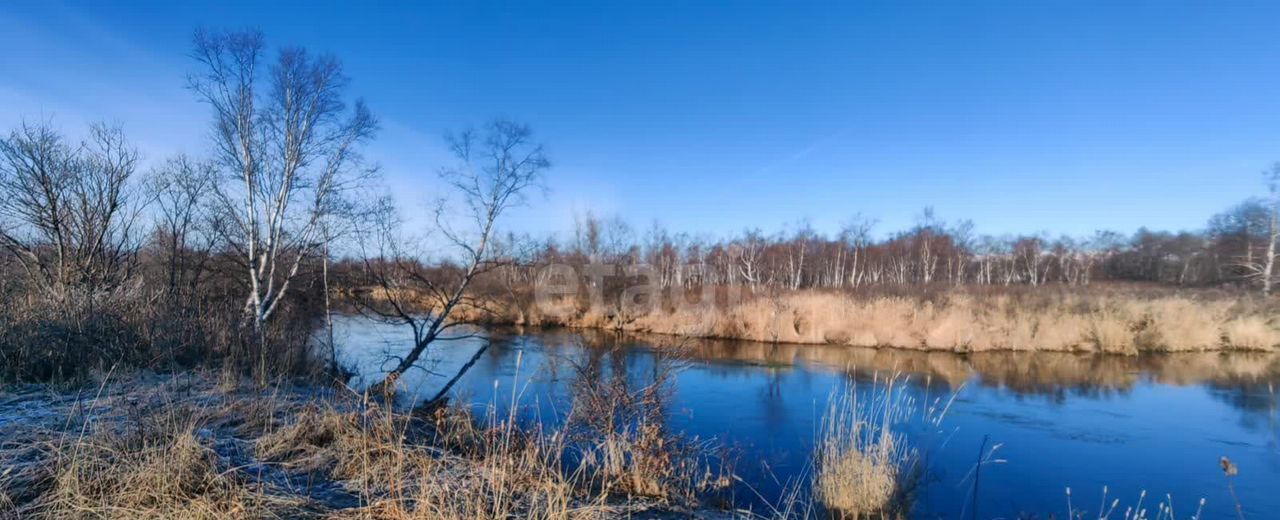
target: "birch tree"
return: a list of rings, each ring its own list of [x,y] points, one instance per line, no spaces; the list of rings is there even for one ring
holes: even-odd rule
[[[1280,163],[1277,163],[1264,173],[1264,179],[1268,188],[1269,195],[1267,202],[1269,217],[1267,221],[1266,248],[1259,260],[1247,263],[1245,267],[1250,271],[1249,276],[1258,280],[1263,294],[1269,296],[1275,283],[1274,279],[1277,260],[1280,255]]]
[[[760,283],[760,263],[762,254],[766,244],[766,240],[758,229],[753,229],[745,232],[742,240],[731,247],[738,264],[738,271],[747,284],[750,290],[754,292]]]
[[[866,249],[871,239],[871,233],[876,221],[858,214],[851,218],[843,227],[841,233],[841,240],[849,245],[851,256],[848,261],[849,266],[847,280],[852,287],[858,288],[864,279]],[[843,280],[840,286],[844,286]]]
[[[196,32],[192,55],[200,69],[188,76],[188,87],[211,109],[213,153],[221,174],[214,188],[225,222],[225,237],[239,259],[248,291],[244,307],[245,317],[257,332],[273,316],[298,274],[304,259],[324,251],[328,238],[321,227],[325,220],[349,207],[347,195],[373,172],[363,166],[359,150],[375,133],[377,122],[361,100],[348,107],[345,97],[349,81],[340,62],[331,55],[314,55],[299,47],[280,49],[271,63],[265,63],[266,48],[262,34],[255,32]]]

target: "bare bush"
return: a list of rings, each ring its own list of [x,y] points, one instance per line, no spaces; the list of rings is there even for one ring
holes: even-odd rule
[[[24,124],[5,139],[0,139],[0,243],[20,265],[31,287],[45,297],[59,302],[74,298],[84,298],[90,303],[126,283],[136,263],[137,241],[135,226],[142,203],[131,180],[137,166],[138,152],[128,143],[120,129],[99,124],[91,126],[88,140],[78,145],[69,144],[62,134],[47,124],[35,125]]]

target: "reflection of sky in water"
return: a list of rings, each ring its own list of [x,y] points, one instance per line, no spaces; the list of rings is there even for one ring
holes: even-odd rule
[[[682,342],[687,350],[676,378],[670,423],[681,431],[704,439],[713,437],[739,450],[738,472],[764,496],[775,497],[785,483],[807,476],[816,430],[833,389],[856,378],[859,389],[872,388],[872,378],[899,372],[911,375],[910,391],[918,401],[930,402],[960,391],[940,429],[913,423],[902,427],[927,458],[931,482],[922,488],[913,517],[958,518],[970,491],[968,475],[986,435],[1007,463],[982,467],[979,511],[982,517],[1009,517],[1021,512],[1065,514],[1065,487],[1072,487],[1075,508],[1097,511],[1103,484],[1122,502],[1120,513],[1145,489],[1150,510],[1169,493],[1181,518],[1191,516],[1200,497],[1207,499],[1205,519],[1235,517],[1218,459],[1225,454],[1241,467],[1235,485],[1250,518],[1264,518],[1280,510],[1280,454],[1275,387],[1280,364],[1274,357],[1204,354],[1135,358],[1050,354],[954,354],[730,342]],[[657,358],[651,348],[635,339],[618,340],[603,334],[554,331],[521,336],[504,334],[454,389],[461,400],[504,408],[515,398],[546,420],[564,412],[574,371],[569,361],[581,364],[592,355],[611,373],[621,373],[640,386],[652,378]],[[344,318],[337,329],[343,359],[363,374],[375,376],[385,355],[409,343],[408,330]],[[427,367],[447,375],[471,357],[479,343],[472,339],[442,350]],[[404,378],[408,394],[429,395],[447,378],[416,371]],[[670,345],[677,339],[643,338]]]

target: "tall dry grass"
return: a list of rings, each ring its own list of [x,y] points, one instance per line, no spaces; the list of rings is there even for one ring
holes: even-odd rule
[[[920,420],[935,427],[943,420],[952,401],[940,399],[932,403],[919,403],[904,389],[908,379],[895,375],[883,379],[875,373],[872,385],[860,391],[856,382],[833,391],[822,419],[815,455],[813,498],[836,518],[902,519],[908,516],[913,492],[921,476],[920,455],[894,427],[912,420]]]
[[[29,444],[38,447],[23,454],[5,453],[5,467],[22,467],[25,474],[20,486],[10,486],[5,493],[20,500],[7,500],[0,509],[0,517],[44,519],[183,519],[276,518],[284,516],[306,516],[317,512],[306,499],[277,492],[238,473],[215,450],[205,428],[212,416],[210,409],[184,405],[143,413],[131,404],[126,416],[115,420],[86,418],[78,424],[68,420],[66,429]],[[129,403],[143,399],[132,395]]]
[[[668,430],[663,419],[666,375],[636,389],[620,378],[588,376],[583,370],[576,379],[571,407],[561,427],[537,423],[522,426],[519,416],[521,392],[514,388],[503,414],[495,401],[478,416],[468,407],[444,407],[404,414],[363,399],[354,411],[312,404],[298,410],[288,421],[264,432],[255,442],[258,458],[296,471],[319,472],[339,481],[366,500],[363,506],[333,513],[343,518],[436,519],[509,518],[565,519],[625,516],[630,511],[696,507],[702,494],[716,485],[724,486],[728,479],[711,471],[704,457],[702,444],[688,441]]]
[[[900,480],[913,463],[910,450],[904,448],[901,438],[884,426],[840,417],[841,412],[837,410],[835,415],[827,417],[835,424],[827,427],[819,452],[816,491],[817,500],[829,509],[843,517],[901,517],[895,510],[902,487]]]
[[[671,396],[673,368],[669,361],[659,362],[646,384],[635,384],[627,380],[625,373],[611,372],[598,357],[589,356],[585,363],[573,364],[572,403],[565,422],[563,433],[585,484],[606,497],[641,498],[679,506],[694,506],[704,494],[723,491],[729,487],[732,461],[720,457],[712,464],[710,444],[673,432],[666,422],[667,407]]]
[[[666,432],[642,427],[640,436],[623,434],[594,438],[520,425],[513,415],[476,417],[468,408],[444,407],[431,411],[399,412],[360,396],[310,396],[220,389],[215,374],[200,376],[200,389],[151,388],[118,392],[69,409],[70,416],[45,430],[24,432],[23,447],[3,442],[0,450],[0,518],[71,519],[106,518],[110,519],[321,518],[425,519],[522,518],[553,519],[617,517],[652,508],[669,510],[694,493],[674,488],[685,482],[660,454],[681,444]],[[358,498],[354,506],[328,495],[310,495],[313,484]],[[181,403],[168,400],[173,395],[184,395]]]
[[[54,462],[51,486],[42,498],[43,502],[31,514],[31,518],[99,518],[216,519],[234,517],[268,517],[278,515],[284,510],[305,511],[304,503],[263,494],[220,468],[211,448],[200,440],[190,428],[181,428],[154,439],[138,440],[101,435],[74,444]]]
[[[858,296],[845,293],[803,291],[754,296],[729,306],[690,306],[625,316],[607,309],[569,310],[565,302],[549,304],[556,312],[540,316],[532,324],[614,329],[691,337],[740,339],[765,342],[824,344],[969,352],[999,350],[1090,352],[1131,355],[1143,352],[1180,352],[1222,350],[1249,350],[1272,351],[1280,349],[1280,321],[1269,304],[1179,295],[1141,295],[1122,292],[1047,291],[1029,295],[977,294],[955,291],[923,298],[886,295]]]
[[[582,496],[572,477],[563,473],[555,461],[557,438],[527,434],[510,423],[495,424],[493,428],[479,426],[470,415],[454,410],[439,410],[428,421],[373,406],[361,414],[314,406],[303,410],[294,422],[257,440],[258,455],[288,466],[323,472],[362,497],[365,505],[331,512],[331,518],[422,519],[520,518],[551,519],[586,518],[608,509]]]

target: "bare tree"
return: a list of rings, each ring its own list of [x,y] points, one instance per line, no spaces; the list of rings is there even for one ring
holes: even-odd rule
[[[272,316],[299,272],[303,259],[324,251],[331,237],[324,232],[323,222],[349,207],[346,195],[362,185],[372,170],[364,167],[358,149],[374,135],[378,123],[360,100],[349,110],[343,98],[349,82],[338,59],[328,55],[314,57],[302,48],[283,48],[269,67],[262,66],[265,44],[259,32],[212,33],[200,31],[195,34],[193,56],[203,69],[188,76],[189,88],[212,109],[215,158],[224,175],[214,187],[225,219],[227,240],[239,255],[249,291],[244,312],[256,331]]]
[[[747,230],[740,242],[732,246],[733,254],[738,263],[738,270],[750,289],[754,292],[760,282],[760,261],[766,245],[766,240],[759,230]]]
[[[843,287],[846,282],[855,288],[860,285],[864,278],[866,249],[871,239],[871,233],[876,221],[865,217],[860,214],[856,214],[843,225],[840,234],[840,240],[848,245],[850,249],[850,257],[847,262],[849,266],[847,270],[842,268],[842,272],[847,271],[847,275],[838,286]]]
[[[1250,198],[1220,213],[1216,214],[1209,220],[1207,234],[1211,243],[1210,250],[1217,278],[1224,280],[1241,277],[1247,278],[1256,256],[1262,254],[1257,246],[1267,241],[1266,232],[1269,227],[1270,210],[1266,201],[1261,198]]]
[[[193,291],[200,282],[209,254],[215,243],[210,208],[210,193],[216,180],[216,165],[209,162],[197,161],[185,155],[177,155],[153,171],[147,184],[157,208],[157,228],[156,239],[159,243],[161,256],[166,266],[169,295],[176,295],[184,290]]]
[[[791,239],[786,243],[787,261],[787,270],[786,274],[790,290],[798,290],[804,281],[804,274],[806,254],[809,248],[810,242],[814,240],[815,234],[808,220],[802,220],[798,225]]]
[[[1038,236],[1020,237],[1013,246],[1013,252],[1016,262],[1020,262],[1024,271],[1028,283],[1033,286],[1037,286],[1042,282],[1041,267],[1045,264],[1046,257],[1043,251],[1044,240]]]
[[[574,215],[574,251],[586,258],[587,262],[599,262],[602,249],[602,221],[594,215],[592,211],[587,211],[585,215]]]
[[[382,293],[361,303],[362,309],[384,319],[406,325],[413,330],[414,344],[377,387],[388,389],[436,343],[470,336],[450,332],[458,327],[473,322],[474,316],[489,310],[484,299],[469,292],[469,287],[477,277],[507,264],[512,256],[497,247],[497,222],[509,209],[523,204],[528,191],[539,186],[544,172],[550,165],[542,147],[532,141],[532,132],[528,126],[505,120],[494,120],[478,131],[472,130],[448,136],[447,141],[459,164],[441,171],[440,176],[450,188],[452,199],[442,198],[435,211],[435,231],[449,251],[445,267],[432,269],[425,267],[421,257],[400,247],[404,242],[392,224],[385,218],[377,255],[366,254],[366,265]],[[429,402],[439,401],[485,350],[486,344]]]
[[[966,219],[956,223],[944,232],[950,243],[950,247],[946,256],[949,277],[952,285],[959,286],[965,282],[965,274],[972,259],[974,223]]]
[[[129,145],[120,129],[99,124],[91,126],[88,140],[78,146],[67,144],[61,134],[47,125],[24,125],[0,141],[0,245],[11,252],[31,279],[53,298],[65,298],[71,290],[83,290],[89,298],[116,287],[128,278],[135,264],[137,248],[134,226],[142,205],[130,181],[135,172],[139,154]]]
[[[1264,180],[1268,188],[1269,196],[1266,202],[1269,212],[1267,221],[1266,248],[1261,257],[1246,263],[1244,267],[1249,270],[1248,277],[1259,280],[1263,295],[1270,295],[1274,285],[1275,269],[1277,259],[1280,255],[1280,213],[1280,163],[1276,163],[1268,170],[1264,172]]]
[[[920,270],[920,278],[923,284],[928,285],[932,283],[938,262],[938,256],[935,245],[938,233],[944,224],[935,217],[934,207],[928,206],[923,209],[922,213],[918,218],[919,222],[915,231],[919,250],[918,254]]]

